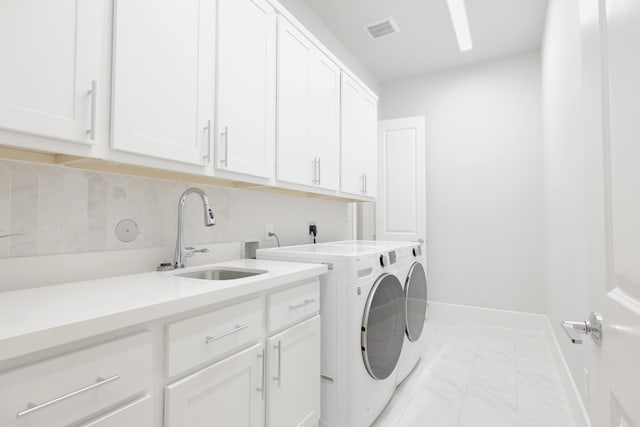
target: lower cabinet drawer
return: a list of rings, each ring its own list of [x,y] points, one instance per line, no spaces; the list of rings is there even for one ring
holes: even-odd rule
[[[318,280],[273,294],[268,297],[269,319],[268,331],[272,332],[287,326],[298,322],[303,319],[319,312],[320,304],[319,282]]]
[[[145,332],[73,352],[0,374],[0,426],[59,426],[74,423],[98,413],[108,407],[122,403],[137,394],[142,394],[150,389],[152,382],[151,362],[152,358],[151,334]]]
[[[262,333],[263,323],[263,311],[262,302],[258,297],[254,299],[215,310],[198,316],[173,323],[167,326],[167,367],[169,378],[189,369],[207,362],[219,356],[250,343],[255,342]]]
[[[148,395],[144,397],[100,416],[88,422],[80,424],[79,427],[151,427],[153,422],[153,408],[151,396]]]

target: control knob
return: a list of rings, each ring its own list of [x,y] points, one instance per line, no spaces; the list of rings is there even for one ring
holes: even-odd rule
[[[381,254],[379,258],[380,264],[381,267],[385,267],[389,264],[389,260],[387,255],[385,254]]]

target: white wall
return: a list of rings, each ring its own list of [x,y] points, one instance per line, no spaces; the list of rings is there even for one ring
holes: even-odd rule
[[[542,65],[544,126],[545,202],[545,246],[546,284],[548,288],[548,314],[564,356],[583,399],[585,395],[583,367],[588,347],[572,345],[565,337],[559,323],[562,319],[577,320],[585,319],[589,312],[586,270],[585,177],[584,171],[585,149],[581,136],[580,113],[581,93],[581,68],[579,2],[560,0],[550,0],[543,46]]]
[[[427,259],[430,299],[434,301],[539,313],[545,312],[545,292],[543,272],[543,205],[542,186],[543,182],[540,66],[539,51],[527,53],[383,85],[381,92],[381,119],[388,119],[419,115],[426,116],[427,236]]]
[[[373,91],[379,94],[380,86],[378,80],[357,60],[350,51],[309,7],[303,0],[278,0],[292,14],[337,57]]]

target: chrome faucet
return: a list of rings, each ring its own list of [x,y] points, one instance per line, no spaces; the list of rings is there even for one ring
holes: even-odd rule
[[[178,203],[178,228],[177,237],[174,260],[174,269],[185,268],[186,258],[188,255],[184,246],[184,226],[183,211],[188,194],[195,193],[199,195],[202,201],[204,209],[204,225],[208,227],[215,225],[215,220],[213,212],[209,205],[209,201],[207,195],[199,188],[192,187],[186,190],[181,196]]]

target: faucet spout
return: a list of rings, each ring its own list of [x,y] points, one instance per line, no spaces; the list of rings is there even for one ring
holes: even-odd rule
[[[181,196],[178,203],[178,228],[174,261],[174,268],[184,268],[186,263],[186,253],[184,245],[184,206],[188,195],[194,193],[198,195],[203,203],[204,213],[204,225],[209,227],[215,225],[215,217],[209,203],[208,197],[204,191],[195,187],[193,187],[186,190]]]

